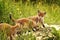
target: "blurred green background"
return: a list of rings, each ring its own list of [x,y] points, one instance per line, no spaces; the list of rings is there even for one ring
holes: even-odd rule
[[[38,9],[42,11],[46,11],[47,15],[46,13],[45,19],[45,23],[52,24],[60,24],[60,0],[0,0],[0,24],[1,22],[12,23],[9,17],[9,13],[13,13],[12,14],[15,19],[27,17],[37,15],[37,11]]]

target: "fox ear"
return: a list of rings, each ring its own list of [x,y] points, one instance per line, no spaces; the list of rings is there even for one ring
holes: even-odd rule
[[[46,12],[43,13],[46,14]]]
[[[40,13],[40,10],[38,10],[38,13]]]

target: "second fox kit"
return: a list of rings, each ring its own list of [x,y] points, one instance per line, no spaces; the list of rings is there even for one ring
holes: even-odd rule
[[[45,27],[44,22],[44,17],[46,13],[47,12],[40,12],[38,9],[38,15],[36,16],[30,17],[28,18],[34,21],[37,23],[39,23],[37,22],[41,23],[42,26]]]
[[[0,26],[0,32],[1,30],[6,32],[6,34],[7,34],[7,38],[8,36],[10,40],[12,40],[13,36],[18,32],[16,30],[19,26],[19,24],[17,24],[13,26],[12,26],[9,24],[5,23],[1,23]],[[8,31],[7,32],[4,30],[10,30]]]

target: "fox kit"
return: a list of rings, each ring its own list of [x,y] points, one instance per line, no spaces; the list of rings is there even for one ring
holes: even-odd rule
[[[17,31],[16,30],[17,26],[18,27],[20,26],[17,24],[14,26],[12,26],[6,23],[1,23],[0,26],[0,30],[4,31],[8,29],[9,31],[6,32],[7,36],[11,38],[9,39],[12,40],[12,36],[14,36],[15,35]]]
[[[10,13],[10,18],[13,22],[18,23],[19,23],[21,28],[25,28],[24,27],[25,24],[27,24],[27,27],[25,26],[27,28],[30,28],[38,30],[37,29],[38,25],[37,25],[35,21],[34,23],[34,21],[27,18],[23,18],[15,20],[11,15]],[[22,27],[21,26],[22,24]]]
[[[36,22],[37,24],[38,22],[42,24],[43,27],[45,27],[44,22],[44,17],[46,13],[47,12],[40,12],[38,9],[38,15],[36,16],[30,17],[28,18]]]

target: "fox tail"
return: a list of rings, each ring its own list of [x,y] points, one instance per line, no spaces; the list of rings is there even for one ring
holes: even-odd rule
[[[13,18],[11,12],[9,15],[10,19],[14,22],[15,22],[17,21]]]

